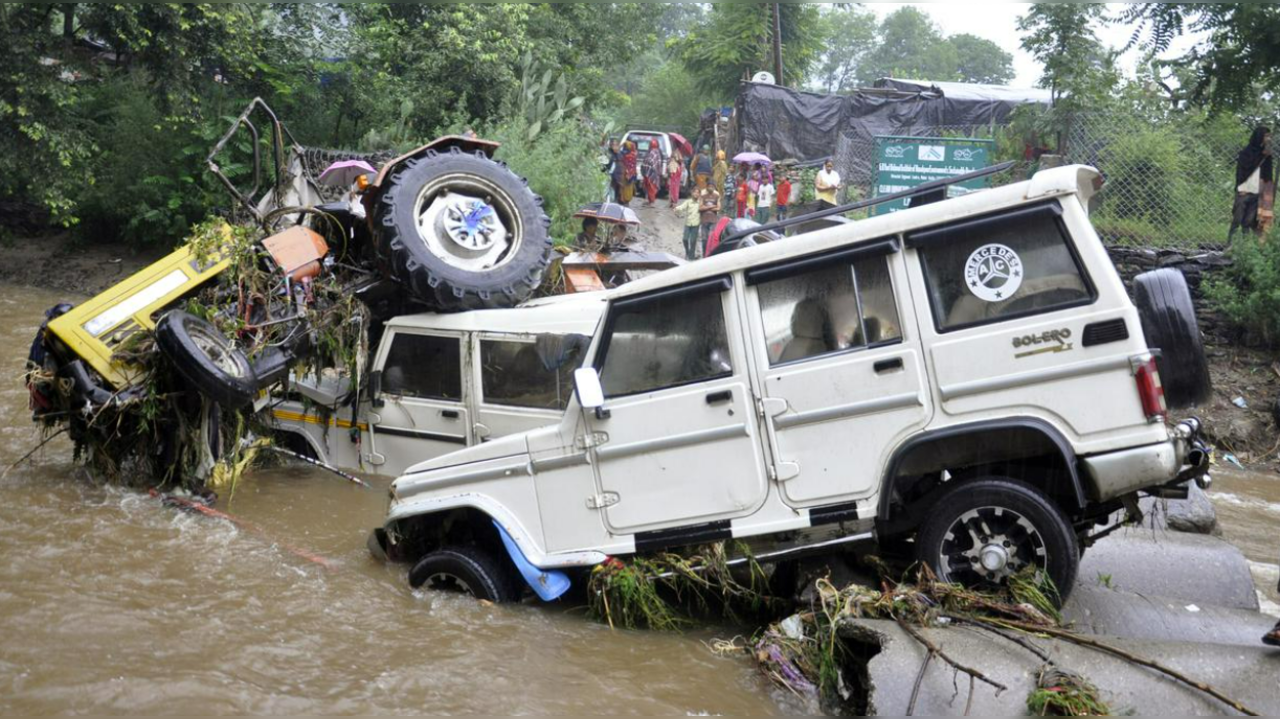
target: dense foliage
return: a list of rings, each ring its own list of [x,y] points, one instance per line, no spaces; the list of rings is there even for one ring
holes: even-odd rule
[[[204,156],[242,107],[256,95],[267,99],[303,145],[377,151],[415,146],[446,130],[473,127],[513,139],[513,127],[524,128],[523,142],[503,153],[513,165],[531,164],[565,186],[537,180],[547,197],[596,197],[594,160],[601,134],[585,125],[592,117],[624,111],[631,98],[619,90],[618,76],[631,73],[644,86],[655,67],[631,62],[662,43],[662,27],[645,3],[520,3],[462,4],[216,3],[174,4],[6,3],[0,6],[0,127],[0,193],[45,209],[52,223],[76,229],[88,239],[168,246],[181,239],[191,225],[229,202],[205,173]],[[529,112],[530,79],[540,92]],[[543,74],[554,67],[554,80],[542,87]]]

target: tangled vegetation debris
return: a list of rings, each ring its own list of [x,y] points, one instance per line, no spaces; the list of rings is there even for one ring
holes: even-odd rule
[[[720,543],[683,555],[669,553],[647,558],[636,558],[626,562],[614,559],[592,571],[588,590],[590,615],[613,626],[634,629],[646,628],[662,631],[678,630],[688,626],[695,615],[705,616],[713,612],[732,620],[761,618],[784,608],[790,603],[772,595],[768,573],[753,559],[746,545],[738,545],[733,548],[742,558],[737,566],[731,565],[728,545]]]
[[[112,361],[127,368],[132,381],[103,404],[78,406],[74,382],[51,367],[28,367],[25,383],[53,404],[36,413],[46,436],[66,430],[75,445],[74,459],[103,481],[136,488],[181,488],[195,492],[211,490],[234,493],[236,484],[263,456],[261,450],[270,447],[268,426],[253,410],[227,411],[200,395],[178,376],[159,350],[154,331],[143,328],[116,348]],[[366,353],[367,318],[359,303],[331,277],[320,277],[302,287],[289,285],[283,273],[273,271],[260,241],[261,229],[214,220],[197,226],[188,241],[197,263],[203,267],[225,259],[231,266],[183,304],[184,311],[213,323],[224,336],[236,338],[251,360],[281,345],[302,341],[311,347],[297,371],[304,374],[334,368],[355,377]],[[267,308],[274,303],[295,314],[292,321],[278,321]]]
[[[1112,712],[1106,703],[1100,698],[1098,690],[1095,686],[1080,676],[1047,665],[1041,670],[1037,683],[1037,689],[1029,696],[1027,706],[1029,712],[1036,716],[1111,716]]]

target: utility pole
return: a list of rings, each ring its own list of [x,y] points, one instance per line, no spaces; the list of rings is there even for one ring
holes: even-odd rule
[[[772,3],[773,36],[773,47],[775,74],[775,81],[780,86],[784,86],[782,50],[781,31],[781,3]]]

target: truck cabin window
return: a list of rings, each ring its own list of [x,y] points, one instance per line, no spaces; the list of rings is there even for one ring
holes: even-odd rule
[[[613,315],[608,322],[604,363],[599,369],[606,398],[626,397],[731,376],[733,372],[722,299],[723,288],[703,292],[631,302],[613,309]]]
[[[841,260],[758,285],[758,291],[769,359],[772,367],[900,341],[902,337],[896,300],[886,257],[872,257],[855,261]]]
[[[533,342],[482,340],[480,344],[481,352],[481,376],[483,400],[486,405],[500,405],[531,409],[565,409],[574,390],[573,374],[582,364],[582,353],[577,351],[557,369],[547,369]]]
[[[384,394],[412,398],[461,402],[462,396],[461,339],[451,337],[439,337],[399,333],[394,339],[383,368],[382,386]]]
[[[1089,304],[1094,300],[1094,293],[1077,259],[1068,245],[1060,220],[1050,208],[1039,211],[1018,213],[1004,218],[993,218],[956,227],[928,231],[920,249],[920,256],[927,282],[936,325],[940,331],[957,330]]]

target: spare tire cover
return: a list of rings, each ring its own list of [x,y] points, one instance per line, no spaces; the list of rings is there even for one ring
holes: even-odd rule
[[[1134,279],[1134,301],[1140,315],[1143,330],[1149,349],[1161,351],[1157,361],[1167,403],[1170,408],[1189,408],[1200,404],[1209,398],[1212,387],[1202,338],[1189,289],[1181,272],[1171,269],[1161,269],[1140,275]]]

